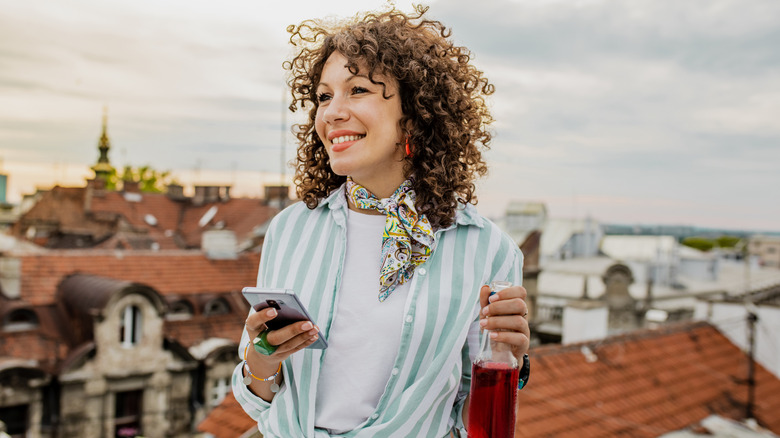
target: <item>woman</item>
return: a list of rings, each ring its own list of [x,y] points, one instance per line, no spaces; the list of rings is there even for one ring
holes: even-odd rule
[[[493,224],[480,216],[473,206],[474,179],[487,171],[479,149],[492,139],[485,126],[492,121],[483,98],[494,88],[470,62],[470,52],[449,42],[449,32],[440,22],[424,19],[426,8],[418,7],[411,17],[396,10],[363,16],[335,25],[310,20],[288,28],[299,53],[284,67],[291,71],[292,109],[310,107],[308,122],[296,127],[298,141],[296,183],[301,202],[276,215],[266,235],[258,277],[258,286],[294,289],[317,324],[302,322],[269,332],[264,324],[275,316],[274,310],[249,313],[240,348],[243,361],[234,372],[233,385],[235,396],[266,437],[323,437],[337,435],[364,437],[442,437],[466,424],[472,357],[477,353],[480,328],[500,329],[495,340],[511,344],[520,361],[529,347],[524,288],[515,285],[489,298],[489,282],[501,279],[520,285],[522,256],[515,244]],[[326,350],[304,349],[323,335],[330,345]]]

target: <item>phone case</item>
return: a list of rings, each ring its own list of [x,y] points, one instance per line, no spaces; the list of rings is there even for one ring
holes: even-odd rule
[[[272,307],[276,308],[278,313],[276,317],[265,324],[271,330],[276,330],[295,322],[302,321],[310,321],[316,325],[316,322],[311,318],[303,305],[293,291],[288,289],[275,289],[265,288],[245,287],[242,291],[245,298],[255,311],[260,311],[267,308]],[[323,349],[327,348],[327,342],[320,330],[317,341],[306,348]]]

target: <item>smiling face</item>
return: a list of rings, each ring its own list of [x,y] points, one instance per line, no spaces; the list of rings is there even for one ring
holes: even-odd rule
[[[315,128],[327,151],[332,171],[338,175],[350,176],[358,183],[379,197],[388,197],[404,180],[404,149],[398,147],[402,136],[399,122],[402,116],[401,104],[397,81],[387,76],[376,74],[373,79],[386,85],[372,83],[366,74],[367,69],[361,65],[357,75],[352,74],[347,67],[347,58],[335,51],[324,64],[320,81],[316,90],[318,101],[315,123]]]

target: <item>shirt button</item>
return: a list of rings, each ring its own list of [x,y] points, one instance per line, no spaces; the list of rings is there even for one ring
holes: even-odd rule
[[[419,268],[418,273],[422,276],[426,275],[426,271],[427,272],[425,268]]]
[[[405,320],[407,323],[411,323],[413,320],[413,316],[411,315],[407,315],[405,319]]]
[[[372,420],[373,419],[377,419],[379,415],[375,413],[371,415]]]
[[[399,369],[396,367],[397,368],[393,368],[391,373],[393,374],[391,375],[398,375],[399,373]]]

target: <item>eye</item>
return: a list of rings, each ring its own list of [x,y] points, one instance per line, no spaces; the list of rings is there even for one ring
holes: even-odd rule
[[[352,89],[352,93],[355,94],[360,94],[367,93],[369,90],[363,87],[358,86],[354,86]]]
[[[319,93],[316,95],[317,101],[318,103],[322,103],[327,101],[331,99],[331,95],[323,92],[324,93]]]

